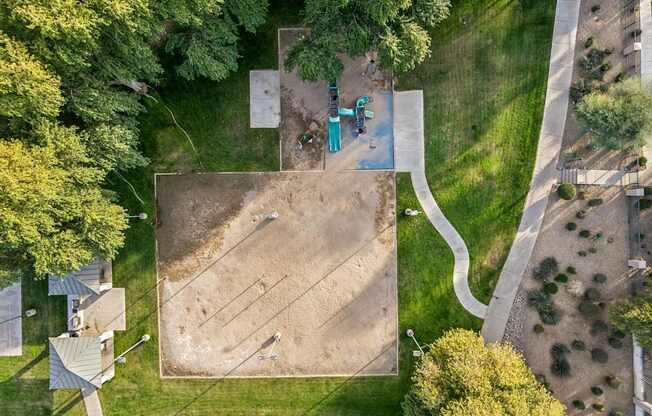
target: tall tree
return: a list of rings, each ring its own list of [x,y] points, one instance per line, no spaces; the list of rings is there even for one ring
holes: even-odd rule
[[[58,77],[47,70],[43,64],[30,55],[25,45],[0,32],[0,116],[8,118],[13,122],[28,123],[37,122],[41,119],[53,119],[57,117],[63,102],[63,98],[60,92],[60,81]]]
[[[508,345],[493,344],[486,347],[481,337],[474,332],[461,329],[455,329],[446,333],[433,344],[419,362],[412,380],[413,385],[402,405],[404,416],[458,416],[475,415],[498,416],[560,416],[565,414],[564,406],[553,397],[535,378],[524,362],[523,358]]]
[[[63,274],[87,264],[94,256],[112,259],[123,242],[123,231],[128,227],[124,210],[110,201],[106,193],[100,187],[106,171],[94,165],[75,130],[47,122],[36,126],[35,138],[40,144],[28,145],[25,140],[0,140],[0,241],[0,284],[14,281],[24,270],[32,270],[38,277],[50,274]]]
[[[413,69],[430,55],[430,36],[427,30],[434,27],[449,16],[450,0],[307,0],[304,12],[305,16],[304,23],[311,28],[311,35],[299,41],[291,48],[284,63],[288,71],[297,68],[302,79],[313,81],[320,79],[330,81],[337,79],[343,69],[342,63],[337,55],[342,53],[354,57],[360,56],[372,50],[378,51],[382,67],[397,72],[405,72]]]
[[[596,91],[584,96],[576,108],[579,119],[587,130],[591,132],[593,140],[598,146],[610,149],[625,149],[635,146],[639,146],[644,144],[645,137],[652,127],[652,90],[642,87],[639,78],[632,78],[620,83],[614,84],[605,92]]]
[[[634,334],[640,344],[648,348],[652,348],[652,292],[648,290],[643,294],[621,302],[616,304],[610,311],[610,321],[619,329]]]

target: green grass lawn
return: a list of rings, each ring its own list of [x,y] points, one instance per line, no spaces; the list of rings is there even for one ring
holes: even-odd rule
[[[488,303],[519,223],[532,172],[543,111],[555,6],[554,0],[496,0],[485,2],[467,0],[455,2],[452,16],[433,37],[432,58],[415,71],[399,79],[398,89],[424,89],[427,178],[435,198],[445,214],[463,237],[469,249],[471,260],[470,277],[472,290],[481,301]],[[451,270],[450,260],[444,260],[439,268]],[[429,261],[440,262],[434,253]]]
[[[413,74],[399,78],[399,89],[418,88],[425,91],[428,177],[437,200],[470,246],[475,290],[485,301],[517,227],[531,172],[543,102],[555,1],[494,0],[488,3],[467,0],[455,2],[452,18],[433,34],[433,57]],[[257,380],[159,380],[158,373],[156,290],[154,229],[151,220],[134,222],[128,232],[126,245],[114,263],[114,285],[127,288],[127,332],[116,332],[116,351],[121,352],[148,332],[153,340],[129,355],[127,364],[116,369],[116,377],[101,389],[101,399],[106,415],[348,415],[400,415],[400,402],[407,388],[412,361],[410,340],[400,339],[400,377]],[[147,168],[124,174],[144,203],[140,203],[125,182],[115,176],[110,184],[131,213],[146,211],[153,218],[153,173],[195,170],[235,171],[278,169],[278,131],[248,129],[248,70],[276,67],[276,26],[297,23],[296,5],[282,8],[276,6],[274,16],[257,36],[248,36],[243,43],[241,69],[222,84],[203,81],[187,83],[171,79],[154,94],[159,103],[146,99],[149,113],[142,118],[143,150],[153,162]],[[399,292],[399,321],[401,332],[412,326],[422,342],[430,342],[450,327],[480,328],[480,322],[461,309],[452,290],[453,255],[424,217],[398,218]],[[18,360],[0,359],[0,410],[12,406],[15,415],[45,414],[52,406],[55,414],[84,415],[83,406],[72,392],[47,393],[47,359],[42,358],[26,372],[20,370],[46,351],[47,321],[27,321],[26,354]],[[418,205],[407,175],[398,175],[398,211]],[[161,103],[168,105],[191,136],[200,156],[194,155],[185,137],[176,129]],[[26,302],[44,303],[44,287],[25,295]],[[64,314],[61,309],[49,327]]]

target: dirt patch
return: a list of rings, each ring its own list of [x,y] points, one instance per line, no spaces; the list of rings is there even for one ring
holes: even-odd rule
[[[619,188],[583,187],[585,200],[562,201],[555,195],[551,196],[542,228],[512,311],[507,331],[508,339],[524,352],[525,358],[535,374],[544,374],[556,396],[567,405],[570,415],[588,414],[574,409],[571,402],[578,399],[584,401],[589,408],[593,403],[603,403],[606,409],[621,408],[628,414],[633,413],[632,356],[631,340],[626,338],[622,349],[612,348],[607,341],[613,329],[595,334],[591,333],[593,323],[598,319],[608,323],[608,309],[612,301],[623,296],[629,288],[630,275],[627,268],[628,246],[627,201],[623,190]],[[544,325],[545,331],[541,334],[534,333],[533,326],[541,322],[537,312],[533,308],[526,306],[528,292],[541,288],[541,283],[532,277],[534,269],[545,257],[556,257],[561,271],[569,277],[569,283],[558,283],[559,292],[552,297],[562,316],[560,323],[556,325]],[[552,375],[550,369],[551,361],[550,348],[554,343],[561,342],[569,346],[575,338],[586,343],[586,351],[573,351],[567,356],[571,366],[571,377],[561,378]],[[589,318],[583,317],[578,310],[578,305],[582,298],[572,294],[570,288],[578,283],[585,289],[593,287],[601,291],[604,307],[600,312]],[[605,364],[593,363],[589,350],[602,347],[609,354],[609,361]],[[605,385],[605,377],[612,374],[624,380],[620,389],[614,390]],[[594,236],[600,231],[603,237],[596,239],[579,237],[579,230],[589,230]],[[588,198],[603,198],[604,204],[592,208],[587,206]],[[597,284],[592,278],[599,273],[606,274],[607,284]],[[590,391],[591,386],[600,386],[604,391],[604,396],[596,397]],[[577,230],[569,231],[564,227],[571,222],[577,223]],[[586,217],[580,220],[576,215],[579,210],[586,210]],[[565,271],[568,266],[576,268],[576,275]],[[586,256],[578,255],[581,250]]]
[[[158,177],[157,188],[161,224],[157,230],[159,289],[162,370],[164,376],[188,376],[207,377],[333,375],[372,374],[395,374],[397,370],[396,246],[395,237],[395,184],[393,172],[325,172],[303,173],[278,172],[261,174],[205,174]],[[280,214],[276,220],[266,220],[263,216],[273,212]],[[272,337],[281,332],[281,340],[275,344]]]

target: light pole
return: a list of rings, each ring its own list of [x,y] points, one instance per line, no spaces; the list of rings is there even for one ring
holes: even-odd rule
[[[127,218],[137,218],[141,220],[145,220],[149,217],[148,216],[147,214],[143,212],[136,215],[127,215]]]
[[[115,359],[114,362],[121,364],[125,364],[126,362],[126,354],[128,353],[140,345],[150,340],[150,335],[146,334],[144,334],[140,339],[140,340],[126,350]]]
[[[411,329],[407,329],[406,334],[406,335],[412,339],[417,346],[419,351],[418,350],[418,354],[413,354],[416,356],[423,356],[424,354],[424,352],[422,348],[416,339],[414,335],[414,331]],[[416,352],[417,351],[413,352],[416,353]]]

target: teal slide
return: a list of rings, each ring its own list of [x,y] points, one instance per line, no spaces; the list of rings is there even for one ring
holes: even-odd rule
[[[329,151],[334,153],[341,150],[341,129],[339,109],[339,92],[336,84],[329,84],[329,106],[328,129],[328,139]]]

